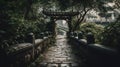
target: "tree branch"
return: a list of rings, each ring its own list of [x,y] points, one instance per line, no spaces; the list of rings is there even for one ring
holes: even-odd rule
[[[81,16],[80,17],[74,27],[73,30],[74,32],[77,28],[77,26],[78,28],[80,24],[84,19],[88,11],[92,9],[90,8],[86,10],[84,7],[83,11],[84,9],[84,14]]]

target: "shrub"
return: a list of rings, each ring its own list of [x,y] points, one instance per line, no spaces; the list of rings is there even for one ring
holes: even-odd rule
[[[119,46],[120,36],[120,20],[117,21],[113,23],[111,23],[107,26],[105,28],[104,32],[101,34],[102,38],[101,37],[102,44],[113,48],[117,48]]]
[[[104,30],[104,26],[100,25],[101,24],[91,23],[82,23],[80,26],[79,30],[83,32],[85,36],[88,32],[89,32],[93,33],[95,37],[96,40],[94,41],[99,42],[99,36]]]

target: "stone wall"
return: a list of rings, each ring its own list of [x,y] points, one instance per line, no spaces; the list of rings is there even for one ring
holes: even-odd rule
[[[17,44],[10,47],[6,50],[6,58],[4,58],[5,62],[3,62],[3,66],[1,67],[26,67],[32,62],[41,54],[51,45],[53,41],[52,42],[53,38],[52,36],[46,36],[48,37],[44,37],[43,39],[35,39],[34,37],[30,37],[33,39],[29,39],[29,41],[25,43]]]
[[[80,53],[79,52],[80,55],[78,56],[82,57],[85,61],[85,62],[88,66],[89,67],[119,67],[120,65],[119,64],[120,60],[119,55],[120,57],[119,50],[110,48],[99,44],[96,44],[93,39],[94,38],[89,38],[89,35],[88,38],[86,37],[88,39],[83,39],[76,37],[78,36],[71,35],[73,36],[69,37],[70,44],[74,46],[76,46],[76,47]]]

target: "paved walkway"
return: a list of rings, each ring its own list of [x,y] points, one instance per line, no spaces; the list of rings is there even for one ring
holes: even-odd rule
[[[49,50],[45,53],[44,58],[45,58],[41,64],[45,66],[43,67],[79,67],[80,61],[80,60],[75,57],[74,53],[72,53],[73,51],[71,48],[71,47],[67,42],[66,38],[63,36],[59,36],[61,35],[57,36],[55,46],[52,47],[48,49]]]

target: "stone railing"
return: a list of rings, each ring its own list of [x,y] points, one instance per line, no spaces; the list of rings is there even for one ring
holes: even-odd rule
[[[4,62],[3,63],[4,66],[1,67],[27,67],[27,65],[28,65],[32,62],[41,54],[51,45],[53,44],[53,40],[54,38],[49,34],[45,34],[45,37],[44,37],[42,32],[40,39],[35,39],[35,37],[33,33],[30,33],[27,37],[26,43],[17,44],[10,47],[6,50],[6,58],[4,60],[6,61]]]
[[[86,39],[83,39],[83,36],[81,32],[79,33],[73,32],[75,33],[71,33],[69,37],[70,43],[71,45],[76,46],[77,50],[78,49],[79,52],[80,50],[80,56],[82,56],[82,58],[86,60],[85,63],[88,63],[86,64],[90,67],[120,67],[119,63],[120,61],[119,54],[119,50],[110,48],[99,44],[95,44],[95,40],[94,35],[93,36],[90,32],[86,37]]]

